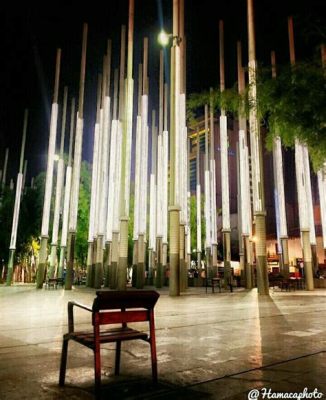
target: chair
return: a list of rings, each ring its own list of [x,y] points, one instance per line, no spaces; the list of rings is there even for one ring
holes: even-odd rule
[[[68,333],[63,336],[63,341],[59,381],[59,385],[64,386],[65,379],[68,345],[69,340],[73,340],[93,350],[94,354],[95,386],[96,399],[100,397],[101,377],[101,368],[100,345],[104,343],[116,342],[115,367],[115,374],[119,376],[120,365],[121,341],[134,340],[138,339],[143,340],[150,344],[153,382],[157,382],[157,363],[155,333],[154,314],[154,307],[159,297],[158,293],[154,291],[102,291],[96,291],[96,297],[94,300],[92,308],[72,301],[68,302]],[[73,308],[78,307],[91,313],[92,319],[93,330],[85,331],[75,331],[74,326],[74,317]],[[127,322],[144,322],[149,321],[149,335],[144,332],[127,327]],[[108,329],[100,329],[102,325],[109,325],[112,324],[121,324],[121,326]]]

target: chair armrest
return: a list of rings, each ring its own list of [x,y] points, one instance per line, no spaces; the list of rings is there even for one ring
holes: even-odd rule
[[[69,301],[68,304],[68,329],[69,333],[75,332],[74,331],[74,326],[73,307],[75,306],[81,308],[87,311],[92,312],[92,308],[89,307],[80,303],[78,303],[74,301]]]

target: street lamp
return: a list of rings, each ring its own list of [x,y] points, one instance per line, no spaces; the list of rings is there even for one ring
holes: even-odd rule
[[[164,47],[168,46],[171,38],[176,41],[177,46],[178,45],[181,43],[182,39],[180,36],[173,36],[173,34],[171,33],[167,33],[163,28],[160,33],[158,35],[158,43]]]
[[[161,45],[167,46],[172,38],[171,53],[170,85],[170,130],[169,134],[170,138],[170,179],[169,202],[169,257],[170,269],[169,292],[170,296],[180,296],[180,271],[184,266],[184,221],[180,225],[180,216],[181,204],[179,183],[180,161],[180,102],[180,94],[184,93],[181,76],[183,76],[183,59],[180,54],[180,50],[179,46],[183,35],[183,21],[184,17],[183,8],[183,0],[173,0],[173,33],[167,33],[163,30],[158,36],[158,40]]]
[[[158,36],[158,40],[159,44],[160,44],[164,47],[166,47],[169,43],[170,39],[172,36],[172,34],[170,34],[166,33],[164,29],[162,29]]]

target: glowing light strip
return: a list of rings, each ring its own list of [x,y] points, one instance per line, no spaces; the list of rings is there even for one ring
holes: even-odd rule
[[[310,167],[308,149],[306,145],[302,145],[303,156],[304,162],[304,169],[306,185],[306,189],[307,207],[308,216],[309,220],[310,234],[310,242],[312,245],[316,245],[315,225],[314,220],[314,216],[312,199],[311,184]]]
[[[22,183],[23,178],[23,174],[20,172],[17,177],[17,180],[16,191],[14,209],[12,227],[10,245],[9,249],[11,250],[15,250],[16,248],[16,244],[17,234],[19,215],[21,199]]]
[[[309,223],[307,211],[306,183],[305,178],[306,180],[304,169],[304,165],[303,152],[302,145],[297,138],[295,141],[295,161],[296,177],[298,197],[299,220],[300,222],[300,230],[309,230]]]
[[[227,119],[225,115],[221,115],[220,118],[220,136],[221,158],[221,178],[222,200],[222,225],[223,229],[230,230],[230,216],[229,193],[229,182],[228,159],[228,148],[227,125]]]
[[[61,241],[60,243],[62,247],[66,247],[67,243],[68,226],[69,214],[69,207],[71,191],[72,166],[67,166],[66,171],[66,180],[65,187],[64,202],[63,215],[62,230],[61,237]]]
[[[53,174],[54,158],[56,139],[57,126],[58,112],[58,106],[57,102],[52,104],[51,114],[50,129],[49,138],[48,155],[46,176],[44,200],[42,221],[41,236],[48,236],[49,230],[50,209],[52,193],[53,179]],[[3,177],[5,179],[5,173]]]
[[[102,180],[100,186],[100,209],[99,228],[98,233],[103,236],[105,232],[105,222],[107,219],[107,212],[108,190],[108,177],[109,155],[110,150],[109,145],[110,131],[109,133],[110,110],[110,97],[106,96],[104,100],[104,107],[102,143],[102,163],[101,167],[102,173]]]
[[[64,179],[64,161],[61,157],[58,162],[57,176],[56,189],[55,201],[54,214],[53,224],[52,235],[52,245],[57,245],[59,228],[60,214],[62,199],[62,191]]]
[[[140,200],[140,174],[141,152],[141,117],[137,115],[136,130],[136,148],[135,153],[136,151],[135,158],[135,184],[134,207],[134,220],[133,239],[136,240],[138,239],[139,226]]]
[[[121,168],[122,146],[122,126],[120,121],[117,121],[117,143],[116,162],[114,178],[113,189],[112,198],[113,196],[113,231],[119,231],[120,227],[120,204],[118,198],[120,201],[121,181]]]
[[[282,146],[280,137],[276,137],[274,140],[273,152],[274,164],[274,182],[276,190],[279,219],[280,237],[287,237],[287,225],[285,203],[284,186],[283,167]]]
[[[91,188],[91,196],[90,207],[89,224],[88,241],[93,241],[95,232],[95,221],[96,199],[97,195],[96,193],[97,189],[98,167],[98,162],[99,140],[99,130],[100,128],[98,123],[96,123],[94,129],[94,134],[93,157],[92,173]]]
[[[163,219],[162,217],[163,233],[163,243],[167,243],[168,225],[168,148],[169,144],[168,133],[167,131],[163,131],[162,152],[163,168],[162,191],[162,206],[163,212],[162,210]]]
[[[260,163],[259,140],[259,132],[257,110],[257,105],[256,100],[257,96],[256,91],[256,60],[250,60],[248,65],[249,69],[248,73],[249,75],[249,101],[251,106],[249,113],[250,140],[251,154],[252,185],[253,191],[253,206],[254,212],[258,212],[263,211],[262,196],[262,191],[263,189],[260,175],[261,167]]]
[[[107,241],[111,242],[112,240],[113,221],[114,215],[114,201],[119,202],[119,191],[115,184],[115,178],[117,163],[117,150],[118,120],[112,120],[111,128],[110,147],[109,173],[109,185],[108,189],[107,212],[106,239]]]
[[[70,207],[69,224],[69,228],[72,232],[76,232],[77,226],[78,206],[79,196],[80,174],[81,160],[82,152],[83,130],[83,119],[77,117],[76,131],[75,144],[74,159],[72,179],[71,203]]]
[[[323,239],[323,248],[326,249],[326,178],[325,171],[322,169],[317,172],[318,182],[319,195],[320,203],[321,220]]]
[[[130,186],[131,164],[131,154],[132,138],[133,116],[133,97],[134,83],[133,79],[127,79],[127,102],[126,109],[127,113],[126,118],[126,130],[127,134],[126,145],[126,158],[125,181],[125,205],[126,215],[129,216],[130,196]]]

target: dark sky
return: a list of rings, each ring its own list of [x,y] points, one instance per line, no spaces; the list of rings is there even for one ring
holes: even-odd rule
[[[108,0],[104,4],[97,2],[68,2],[64,5],[46,2],[36,4],[32,2],[0,6],[1,24],[0,129],[0,167],[2,169],[5,147],[10,146],[9,169],[9,178],[17,175],[24,107],[30,108],[30,122],[28,130],[26,157],[29,161],[29,177],[45,168],[49,129],[48,125],[50,108],[52,100],[56,47],[62,47],[62,63],[60,89],[60,99],[64,85],[68,85],[70,94],[78,95],[82,26],[83,22],[88,22],[89,26],[85,98],[84,158],[91,160],[92,130],[95,111],[95,92],[97,75],[101,68],[107,37],[113,40],[113,67],[118,66],[119,38],[122,23],[127,24],[128,0]],[[186,17],[185,24],[187,39],[187,93],[200,91],[218,85],[218,21],[223,18],[225,30],[226,86],[232,86],[236,79],[236,40],[241,39],[244,46],[243,62],[247,63],[245,42],[247,38],[246,23],[246,0],[185,0]],[[269,64],[270,49],[275,49],[279,63],[288,62],[287,15],[294,15],[294,23],[297,59],[310,59],[317,51],[317,46],[322,40],[322,31],[325,35],[325,0],[255,0],[257,57],[259,63]],[[134,76],[137,77],[137,66],[140,61],[143,36],[149,36],[150,44],[149,55],[150,59],[149,74],[151,81],[151,91],[154,105],[158,93],[157,83],[159,47],[156,40],[157,34],[162,24],[169,30],[171,24],[172,0],[135,0],[135,31]]]

